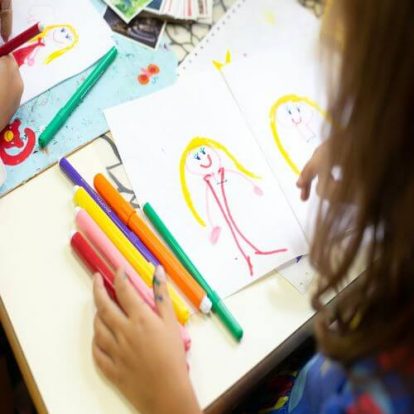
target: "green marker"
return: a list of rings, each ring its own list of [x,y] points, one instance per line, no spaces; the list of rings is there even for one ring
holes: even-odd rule
[[[57,113],[41,134],[39,138],[39,146],[44,149],[66,122],[71,115],[89,92],[105,72],[110,65],[114,60],[117,54],[117,49],[113,46],[108,53],[100,60],[81,85],[67,102]]]
[[[243,329],[227,308],[224,303],[215,291],[210,286],[195,266],[166,226],[149,203],[145,203],[143,210],[147,217],[166,243],[174,253],[181,263],[194,278],[205,291],[212,303],[212,309],[225,325],[236,340],[240,341],[243,335]]]

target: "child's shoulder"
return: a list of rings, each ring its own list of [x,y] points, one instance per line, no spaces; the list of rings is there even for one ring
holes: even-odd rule
[[[377,358],[372,358],[361,360],[346,371],[341,365],[326,358],[318,353],[304,368],[298,377],[289,399],[289,407],[287,411],[291,414],[307,414],[311,413],[332,414],[401,414],[414,413],[414,398],[411,388],[407,385],[407,381],[414,382],[414,369],[404,378],[388,365],[384,365],[388,359],[383,355]]]

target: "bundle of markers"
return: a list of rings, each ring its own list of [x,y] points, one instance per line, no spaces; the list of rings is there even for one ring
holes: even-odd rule
[[[212,310],[221,320],[233,337],[239,341],[243,335],[243,330],[216,293],[209,285],[183,250],[149,202],[142,207],[145,217],[138,213],[122,196],[102,174],[97,174],[94,178],[94,188],[87,183],[65,157],[59,161],[60,168],[75,186],[74,201],[76,206],[75,221],[77,228],[71,236],[71,244],[74,251],[92,274],[100,273],[110,297],[116,302],[116,293],[114,287],[114,277],[117,269],[122,269],[137,293],[155,312],[156,308],[152,288],[153,275],[156,266],[162,265],[168,275],[188,301],[196,310],[208,315]],[[189,308],[171,284],[168,288],[178,321],[183,325],[188,321],[190,315]],[[182,336],[186,350],[190,345],[190,340],[185,329],[181,327]]]

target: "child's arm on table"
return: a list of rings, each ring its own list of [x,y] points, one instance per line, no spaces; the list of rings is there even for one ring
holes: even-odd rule
[[[141,414],[153,413],[197,414],[201,413],[189,379],[184,348],[178,326],[166,286],[165,274],[162,268],[157,268],[153,286],[158,315],[153,312],[136,293],[133,288],[121,274],[117,275],[115,282],[116,295],[123,311],[110,299],[103,285],[101,277],[97,275],[94,281],[94,294],[97,311],[94,324],[95,334],[93,342],[93,356],[98,366],[109,380],[113,382]]]

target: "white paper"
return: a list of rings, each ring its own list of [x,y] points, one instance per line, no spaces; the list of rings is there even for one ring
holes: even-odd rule
[[[233,293],[284,263],[309,251],[302,231],[260,150],[250,133],[229,91],[218,73],[212,72],[187,79],[159,93],[107,110],[106,116],[133,188],[139,201],[149,201],[202,273],[220,295],[225,296]],[[185,176],[188,190],[195,210],[206,226],[201,225],[186,203],[179,171]],[[188,144],[196,137],[202,137],[187,156],[183,156]],[[203,138],[217,141],[218,145]],[[287,249],[282,252],[272,252],[280,249]]]
[[[24,103],[49,89],[59,83],[81,72],[91,66],[113,46],[110,29],[88,1],[80,1],[75,3],[71,0],[13,0],[14,23],[12,36],[16,35],[39,21],[45,28],[40,37],[33,39],[14,52],[15,57],[19,64],[25,87],[21,103]]]
[[[300,193],[296,185],[300,172],[315,150],[319,146],[326,131],[323,129],[326,119],[325,109],[326,105],[326,95],[317,56],[315,37],[306,40],[292,39],[289,49],[278,47],[276,52],[265,53],[225,66],[222,72],[239,106],[266,158],[278,179],[284,192],[309,240],[311,239],[319,200],[312,190],[310,202],[300,201]]]
[[[215,25],[207,35],[193,50],[179,67],[180,74],[188,73],[196,73],[212,66],[212,61],[224,61],[227,51],[231,54],[232,61],[237,61],[264,51],[272,51],[277,54],[281,50],[287,49],[292,53],[296,53],[296,40],[305,41],[318,34],[320,22],[309,10],[305,8],[296,0],[238,0],[231,8]],[[261,69],[257,68],[256,73]]]

